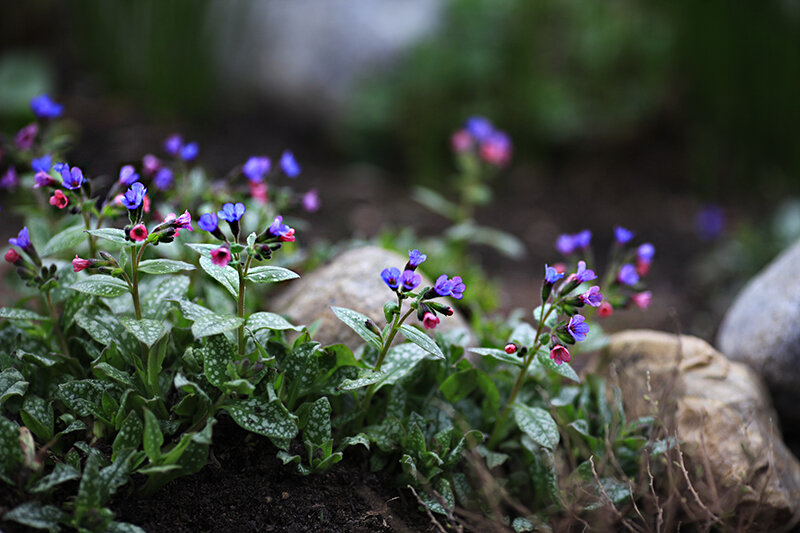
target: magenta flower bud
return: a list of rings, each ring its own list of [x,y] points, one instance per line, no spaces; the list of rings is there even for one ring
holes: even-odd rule
[[[468,131],[461,129],[452,134],[451,139],[451,147],[454,153],[463,153],[471,150],[474,146],[474,140]]]
[[[565,346],[561,345],[556,345],[551,348],[550,357],[557,365],[561,365],[563,363],[567,363],[571,360],[571,356],[568,350]]]
[[[303,195],[302,201],[303,207],[306,212],[315,212],[319,209],[321,204],[320,199],[318,193],[316,189],[312,189]]]
[[[34,188],[47,187],[53,186],[57,183],[47,172],[40,171],[35,174],[34,179]]]
[[[635,305],[641,309],[647,309],[650,304],[652,299],[652,295],[651,291],[642,291],[644,292],[637,293],[631,296],[631,300]]]
[[[440,319],[437,316],[430,312],[427,312],[423,317],[423,326],[427,329],[433,329],[440,323]]]
[[[72,261],[73,268],[74,272],[79,272],[91,266],[92,262],[90,260],[81,258],[76,254],[74,259]]]
[[[518,349],[516,345],[513,343],[508,343],[504,348],[505,352],[510,355],[516,353],[517,349]]]

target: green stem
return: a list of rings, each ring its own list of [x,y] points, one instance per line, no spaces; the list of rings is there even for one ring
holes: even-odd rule
[[[244,266],[242,266],[241,261],[237,264],[237,269],[239,276],[238,309],[237,307],[238,316],[242,319],[242,321],[238,329],[238,349],[240,360],[245,354],[245,326],[244,322],[245,308],[245,290],[246,282],[245,278],[252,260],[252,256],[248,256],[247,260]]]
[[[68,360],[72,359],[64,336],[59,324],[57,313],[51,297],[50,291],[49,290],[44,293],[46,302],[52,322],[54,331],[55,331],[57,338],[63,354]]]
[[[145,243],[140,248],[137,253],[135,245],[131,246],[131,267],[130,286],[133,302],[136,319],[141,321],[142,315],[138,287],[138,265],[141,259],[144,250],[147,244]]]
[[[93,258],[96,257],[96,242],[93,236],[87,233],[87,238],[89,246],[89,257]],[[91,221],[89,213],[83,211],[82,215],[86,229],[91,231]]]

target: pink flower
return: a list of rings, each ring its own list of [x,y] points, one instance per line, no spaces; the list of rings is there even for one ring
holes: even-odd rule
[[[131,229],[129,234],[131,239],[136,242],[140,242],[145,240],[148,236],[148,232],[144,224],[140,224],[142,223],[136,225]]]
[[[69,203],[69,199],[60,189],[56,189],[51,197],[50,196],[49,203],[50,205],[55,206],[60,209],[64,209]]]
[[[652,297],[651,291],[642,291],[644,292],[637,293],[631,296],[631,300],[635,305],[641,309],[647,309],[651,301]]]
[[[651,261],[641,258],[637,258],[635,268],[636,268],[636,272],[640,277],[644,277],[649,273],[651,266]]]
[[[597,316],[603,318],[608,317],[613,314],[613,309],[612,305],[608,302],[604,300],[597,309]]]
[[[150,211],[150,201],[149,196],[145,195],[142,202],[143,208],[144,213],[149,213]]]
[[[227,266],[231,259],[231,255],[229,249],[223,245],[222,247],[215,249],[211,250],[210,255],[212,263],[218,266],[223,267]]]
[[[183,214],[176,217],[175,213],[169,213],[165,218],[163,222],[164,225],[170,225],[176,230],[175,235],[179,235],[179,229],[188,229],[189,231],[193,231],[193,228],[191,224],[191,215],[186,209]]]
[[[158,171],[161,166],[161,162],[157,157],[152,154],[146,154],[142,160],[142,167],[144,172],[149,175],[153,175]]]
[[[21,261],[21,257],[19,253],[11,247],[6,253],[4,257],[7,262],[13,264],[18,265]]]
[[[15,143],[18,149],[24,151],[30,149],[34,142],[39,130],[37,123],[32,123],[19,130],[15,136]]]
[[[91,261],[86,259],[81,259],[76,253],[76,255],[72,262],[74,272],[79,272],[91,266]]]
[[[426,329],[433,329],[440,323],[440,319],[437,316],[430,312],[426,312],[423,317],[423,324]]]
[[[451,135],[451,147],[454,152],[459,153],[465,152],[472,149],[474,145],[474,140],[468,131],[464,130],[459,130]]]
[[[320,207],[320,201],[318,193],[315,188],[305,193],[302,199],[303,209],[308,212],[316,212]]]
[[[508,343],[504,348],[504,351],[508,354],[512,354],[516,353],[517,349],[516,345],[512,343]]]
[[[250,189],[251,195],[257,202],[263,205],[268,203],[268,184],[263,181],[260,182],[248,181]]]
[[[555,345],[551,350],[550,354],[550,358],[558,365],[570,362],[571,356],[568,350],[565,346],[561,345]]]

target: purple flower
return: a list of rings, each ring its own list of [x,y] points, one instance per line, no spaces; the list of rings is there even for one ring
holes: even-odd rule
[[[625,244],[631,240],[634,236],[634,233],[621,226],[617,226],[614,228],[615,238],[618,244]]]
[[[391,289],[395,290],[399,287],[401,274],[400,270],[396,268],[392,267],[393,268],[386,268],[381,272],[381,276],[383,280],[387,285]]]
[[[573,236],[574,244],[575,248],[580,250],[584,250],[588,249],[591,243],[592,233],[590,230],[586,229],[579,232]]]
[[[308,212],[314,212],[319,209],[321,204],[320,199],[318,193],[316,189],[312,189],[305,193],[302,199],[303,208]]]
[[[561,234],[557,239],[555,244],[555,248],[563,255],[569,255],[574,251],[575,247],[575,240],[573,236],[568,234]]]
[[[449,280],[447,275],[441,274],[437,279],[434,285],[434,290],[438,295],[443,296],[447,296],[451,295],[454,285],[453,281]]]
[[[193,231],[193,228],[191,224],[191,215],[189,211],[185,209],[184,213],[176,217],[172,212],[165,218],[165,223],[170,223],[174,228],[179,229],[188,229],[189,231]]]
[[[155,155],[151,154],[146,154],[142,159],[142,167],[145,174],[151,175],[158,171],[161,166],[161,162]]]
[[[52,165],[52,155],[47,154],[39,158],[34,158],[31,162],[31,166],[34,171],[40,172],[47,172],[51,169]]]
[[[121,200],[122,204],[129,210],[134,210],[140,207],[146,194],[147,190],[141,182],[135,182],[130,187]]]
[[[34,179],[34,184],[33,188],[48,187],[56,184],[57,183],[47,172],[40,171],[35,174]]]
[[[198,226],[203,230],[212,233],[216,231],[218,227],[218,216],[214,213],[206,213],[201,216],[198,221]]]
[[[616,279],[621,283],[627,285],[635,285],[639,280],[639,276],[636,271],[636,268],[631,264],[625,264],[621,267]]]
[[[412,268],[416,268],[421,264],[427,259],[427,255],[420,252],[416,249],[412,250],[409,250],[409,259],[408,263]]]
[[[18,184],[18,178],[16,170],[14,166],[10,166],[0,180],[0,189],[10,189],[16,187]]]
[[[119,175],[119,182],[129,187],[133,183],[138,181],[140,176],[135,171],[134,167],[131,165],[126,165],[121,168]]]
[[[285,150],[281,156],[280,165],[283,171],[288,177],[293,178],[297,177],[300,173],[301,169],[291,151]]]
[[[180,152],[180,157],[185,161],[190,161],[196,158],[199,152],[199,145],[195,142],[191,142],[181,147]]]
[[[501,131],[494,131],[481,143],[480,150],[481,157],[488,163],[499,167],[508,164],[511,158],[512,148],[511,140],[507,134]]]
[[[26,251],[32,248],[32,244],[29,236],[29,232],[27,227],[23,227],[19,232],[17,237],[9,239],[9,243],[18,247]]]
[[[600,287],[596,285],[591,287],[585,292],[579,296],[580,300],[592,307],[598,307],[602,302],[603,296],[600,292]]]
[[[69,165],[65,163],[57,163],[54,168],[61,174],[63,186],[68,189],[73,190],[80,188],[84,180],[83,174],[80,168],[76,167],[69,167]]]
[[[173,134],[168,137],[164,142],[164,150],[169,154],[176,157],[179,153],[183,145],[183,141],[182,137],[178,134]]]
[[[578,265],[575,277],[576,280],[581,283],[593,280],[597,278],[597,276],[594,271],[586,268],[586,263],[583,261],[578,261]]]
[[[225,220],[230,223],[235,222],[241,219],[245,211],[245,207],[243,203],[239,202],[235,204],[231,203],[227,203],[223,205],[222,210],[217,213],[220,219]]]
[[[161,190],[165,190],[171,188],[174,180],[174,175],[172,170],[168,167],[161,167],[157,172],[153,179],[153,183],[157,189]]]
[[[31,108],[36,116],[41,119],[50,119],[57,118],[63,113],[63,106],[55,102],[46,93],[33,98],[30,102]]]
[[[569,332],[577,343],[578,342],[585,340],[590,328],[588,324],[585,323],[585,318],[581,315],[577,314],[570,318],[567,328]]]
[[[288,240],[287,238],[294,236],[294,229],[287,225],[283,223],[283,217],[279,215],[274,219],[273,223],[269,226],[268,230],[270,234],[280,237],[284,240]],[[291,241],[295,240],[292,237]]]
[[[564,272],[560,273],[553,267],[549,266],[545,263],[545,282],[551,284],[555,283],[555,282],[564,277]]]
[[[413,290],[420,284],[421,280],[421,275],[412,271],[408,270],[404,270],[401,275],[400,280],[402,284],[404,290],[409,291]]]
[[[38,125],[35,123],[31,123],[17,132],[15,136],[15,143],[18,149],[23,151],[30,149],[33,144],[38,133]]]
[[[488,119],[480,116],[474,116],[469,118],[468,118],[465,124],[465,128],[476,141],[481,142],[485,141],[494,131],[494,127]]]
[[[651,262],[654,256],[655,250],[653,245],[649,243],[644,243],[638,247],[637,252],[637,259],[647,262]]]
[[[720,236],[724,232],[726,225],[726,220],[725,211],[719,206],[712,205],[704,207],[698,211],[695,217],[695,226],[700,238],[707,241],[712,240]]]
[[[257,156],[251,156],[248,160],[242,167],[242,171],[249,180],[253,182],[261,182],[264,178],[271,168],[271,162],[269,158],[264,156],[259,157]]]
[[[455,276],[450,280],[453,285],[451,292],[451,297],[458,299],[462,299],[464,290],[465,291],[466,287],[462,280],[461,276]]]

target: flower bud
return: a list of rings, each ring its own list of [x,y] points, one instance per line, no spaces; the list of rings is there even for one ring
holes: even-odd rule
[[[23,260],[20,254],[12,248],[6,252],[5,256],[5,260],[9,263],[16,265],[14,266],[19,266],[22,264]]]
[[[381,331],[373,321],[369,319],[367,319],[364,323],[365,327],[380,337],[381,335]]]
[[[518,350],[517,346],[513,343],[509,343],[504,347],[504,351],[508,354],[513,354]]]
[[[597,309],[597,316],[603,318],[611,316],[613,313],[613,308],[611,304],[607,301],[603,301]]]
[[[394,316],[400,313],[400,307],[396,302],[388,301],[384,306],[384,314],[387,322],[391,322],[394,318]]]
[[[425,329],[433,329],[440,323],[440,319],[437,316],[430,312],[424,314],[422,321]]]

